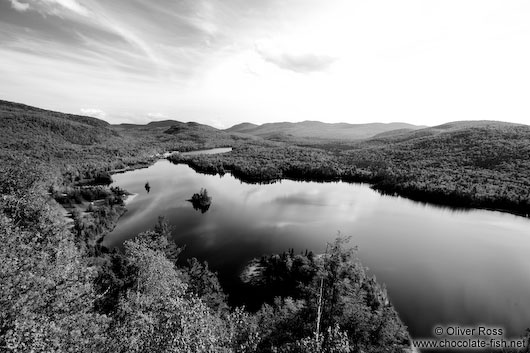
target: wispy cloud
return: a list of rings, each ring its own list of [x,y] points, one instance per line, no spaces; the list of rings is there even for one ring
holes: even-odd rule
[[[400,120],[400,115],[410,122],[431,125],[423,120],[427,114],[440,123],[448,116],[468,119],[472,116],[495,119],[505,115],[524,122],[530,111],[524,99],[530,92],[525,82],[530,81],[530,49],[522,44],[530,39],[530,28],[525,20],[530,14],[530,1],[517,1],[511,6],[501,6],[499,1],[468,0],[461,8],[453,1],[418,6],[414,0],[372,2],[304,0],[222,0],[0,0],[0,93],[3,98],[48,108],[77,113],[83,108],[90,114],[116,121],[148,121],[148,112],[160,112],[184,121],[195,120],[221,126],[213,118],[230,125],[244,121],[263,122],[279,120],[378,121]]]
[[[327,70],[336,60],[336,58],[331,56],[311,53],[295,53],[273,50],[275,51],[261,49],[257,49],[258,52],[264,60],[275,65],[281,69],[288,70],[299,73],[307,73],[323,71]]]
[[[20,11],[33,10],[45,15],[53,15],[62,17],[62,16],[74,14],[82,16],[89,16],[90,12],[87,8],[75,0],[24,0],[24,2],[17,0],[10,0],[12,6],[15,10]]]
[[[106,113],[100,109],[94,108],[81,108],[80,110],[82,114],[100,119],[105,119],[106,115]]]
[[[58,13],[55,11],[62,10],[67,10],[72,12],[81,16],[89,16],[90,12],[88,9],[80,4],[75,0],[40,0],[40,2],[48,6],[51,13]]]
[[[50,30],[64,27],[64,31],[71,31],[75,28],[74,33],[77,33],[79,38],[84,38],[79,44],[82,45],[88,42],[87,38],[94,37],[94,41],[99,41],[101,35],[107,33],[115,35],[143,54],[150,61],[156,65],[163,65],[164,61],[148,43],[148,42],[138,35],[131,24],[126,25],[119,20],[119,16],[115,16],[113,12],[106,10],[105,6],[95,1],[87,1],[82,4],[75,0],[27,0],[29,3],[22,3],[17,0],[10,0],[14,8],[20,11],[33,10],[45,16],[56,16],[62,19],[63,23],[50,20]],[[46,35],[45,31],[42,35]]]
[[[30,5],[28,3],[24,3],[20,2],[17,0],[10,0],[12,8],[18,11],[23,12],[29,9]]]
[[[160,113],[159,112],[155,113],[150,112],[150,113],[147,114],[148,117],[152,119],[158,119],[156,120],[166,119],[168,118],[166,114]]]

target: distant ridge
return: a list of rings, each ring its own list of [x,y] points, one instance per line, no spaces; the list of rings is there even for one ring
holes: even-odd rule
[[[161,127],[170,127],[177,124],[181,124],[181,122],[174,120],[163,120],[161,121],[154,121],[150,122],[147,124],[148,126]]]
[[[251,123],[245,122],[233,126],[225,130],[225,131],[230,132],[235,132],[244,133],[248,131],[251,131],[259,127],[259,125]]]
[[[182,122],[174,120],[163,120],[159,121],[152,121],[146,124],[123,123],[113,125],[114,127],[123,128],[139,128],[143,127],[152,128],[168,128],[174,125],[181,124],[182,124]]]
[[[217,129],[211,126],[194,122],[187,122],[187,123],[175,121],[165,132],[165,133],[170,134],[180,133],[180,132],[192,130],[196,131],[211,132],[222,132],[222,130]]]
[[[69,121],[74,123],[78,123],[95,127],[110,127],[109,123],[103,120],[88,116],[82,115],[69,114],[53,111],[43,109],[23,104],[8,101],[0,100],[0,110],[4,118],[6,115],[17,116],[23,112],[29,116],[36,116],[38,115],[50,118],[60,119],[64,121]]]
[[[485,120],[458,121],[450,122],[435,126],[413,130],[407,129],[394,130],[378,134],[370,138],[372,140],[385,140],[389,142],[401,142],[420,138],[424,138],[434,136],[445,133],[453,133],[455,132],[473,129],[490,129],[498,131],[505,129],[516,127],[529,127],[523,124]]]
[[[374,123],[360,124],[338,123],[325,123],[317,121],[302,121],[304,122],[293,123],[289,122],[271,123],[257,125],[250,123],[244,123],[233,126],[225,131],[233,133],[242,133],[266,138],[276,136],[309,137],[327,139],[357,140],[370,138],[378,134],[384,133],[389,131],[406,129],[411,131],[423,128],[425,126],[418,126],[410,124],[397,122],[393,123]]]
[[[112,126],[119,129],[130,129],[153,130],[162,130],[168,134],[172,134],[180,132],[184,130],[191,130],[214,131],[224,131],[215,128],[211,126],[194,122],[184,122],[173,120],[164,120],[160,121],[153,121],[146,124],[138,124],[124,123]]]

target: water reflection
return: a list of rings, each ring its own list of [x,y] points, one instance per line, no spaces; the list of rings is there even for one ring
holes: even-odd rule
[[[455,323],[460,325],[481,323],[504,327],[508,332],[507,336],[518,336],[530,323],[530,280],[530,220],[509,214],[480,210],[456,212],[448,208],[433,207],[401,198],[380,195],[365,185],[341,183],[307,183],[286,180],[266,185],[245,184],[228,175],[223,177],[198,174],[185,165],[174,165],[166,161],[161,161],[150,167],[114,176],[115,184],[139,195],[127,204],[128,210],[116,228],[105,240],[107,247],[119,246],[123,241],[155,225],[159,216],[165,216],[175,229],[173,235],[179,244],[187,244],[182,256],[208,260],[211,268],[219,272],[222,284],[231,291],[231,299],[240,302],[246,300],[244,293],[239,291],[238,274],[246,263],[254,257],[294,248],[296,252],[310,250],[318,253],[324,250],[326,242],[332,241],[338,231],[353,238],[352,243],[359,246],[361,260],[380,281],[386,283],[392,302],[415,337],[430,336],[433,325]],[[215,201],[205,213],[195,211],[187,201],[192,193],[205,187]],[[147,179],[152,187],[149,194],[142,192]]]

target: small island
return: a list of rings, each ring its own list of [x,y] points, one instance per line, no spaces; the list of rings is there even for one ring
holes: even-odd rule
[[[203,213],[205,213],[210,208],[212,197],[208,195],[208,193],[206,189],[205,188],[201,188],[200,192],[193,195],[191,199],[187,200],[192,203],[193,207],[195,210],[199,210]]]

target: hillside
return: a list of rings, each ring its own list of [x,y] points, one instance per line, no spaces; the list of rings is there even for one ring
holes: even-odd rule
[[[324,123],[316,121],[305,121],[297,123],[286,122],[276,123],[269,123],[261,125],[257,125],[246,123],[236,125],[224,131],[231,132],[243,133],[266,138],[290,137],[303,138],[333,139],[338,140],[356,140],[365,139],[386,132],[399,129],[406,129],[415,130],[422,127],[404,123],[379,123],[359,124],[337,123]]]
[[[246,181],[255,182],[273,181],[283,178],[323,181],[338,180],[370,182],[376,190],[394,195],[401,195],[415,200],[457,207],[489,208],[508,211],[523,215],[530,214],[530,126],[499,122],[479,121],[475,122],[454,122],[434,127],[411,131],[403,130],[360,141],[318,141],[304,140],[302,145],[295,146],[285,143],[272,146],[245,146],[225,155],[219,156],[174,157],[177,161],[187,163],[197,169],[211,172],[229,170],[236,176]]]
[[[54,175],[54,178],[76,178],[90,170],[105,170],[124,169],[147,164],[157,153],[173,150],[187,151],[197,149],[227,146],[233,144],[230,135],[211,127],[194,123],[184,123],[170,120],[154,122],[144,125],[129,124],[111,125],[105,121],[95,118],[50,111],[12,102],[0,101],[0,155],[1,169],[22,163],[28,163],[40,166]]]
[[[117,130],[128,129],[148,129],[165,128],[165,129],[169,128],[174,125],[182,124],[182,122],[174,120],[163,120],[159,121],[152,121],[146,124],[140,124],[126,123],[116,124],[112,125],[113,128]]]
[[[289,297],[281,297],[278,292],[254,312],[230,306],[216,274],[194,257],[184,264],[177,260],[182,250],[174,242],[169,224],[161,217],[152,229],[126,241],[122,249],[111,251],[100,245],[102,240],[126,210],[125,199],[127,192],[118,187],[110,187],[112,169],[125,164],[127,156],[148,163],[146,157],[151,150],[202,148],[228,140],[243,152],[247,146],[282,148],[285,144],[241,137],[233,138],[228,133],[195,123],[183,123],[166,126],[142,126],[114,127],[95,119],[0,103],[2,136],[0,178],[0,276],[3,285],[0,294],[0,346],[12,352],[40,351],[107,352],[234,352],[244,353],[295,352],[300,347],[310,347],[312,351],[404,352],[410,347],[410,337],[382,286],[365,271],[353,249],[345,246],[346,239],[337,239],[325,256],[315,256],[311,253],[272,255],[262,264],[290,279]],[[71,219],[67,221],[58,204],[68,209]],[[276,287],[283,285],[273,277],[263,276],[263,280],[274,281]],[[315,338],[316,311],[321,328]],[[315,294],[318,290],[325,305],[317,304]],[[50,176],[61,177],[56,183]],[[275,259],[285,259],[285,265]]]
[[[26,147],[27,142],[31,141],[35,143],[43,140],[47,142],[55,141],[62,144],[67,143],[81,145],[88,145],[102,141],[117,134],[107,128],[111,126],[106,122],[95,118],[66,114],[44,110],[20,104],[3,101],[0,101],[0,135],[4,148],[10,148],[16,150]]]
[[[444,133],[451,133],[473,129],[481,129],[484,131],[507,131],[516,127],[524,127],[525,125],[498,121],[455,121],[436,126],[418,129],[417,130],[405,129],[399,129],[378,134],[370,138],[372,140],[379,140],[391,143],[400,142],[431,136],[432,137]]]
[[[83,160],[88,163],[92,160],[97,161],[105,160],[109,156],[114,156],[116,148],[121,145],[126,145],[126,141],[104,121],[90,117],[66,114],[44,110],[15,103],[0,101],[0,158],[4,164],[10,161],[16,163],[20,159],[30,160],[34,163],[44,163],[52,165],[64,165],[66,161],[79,162]]]
[[[225,130],[225,131],[229,132],[248,133],[246,132],[251,131],[254,129],[258,128],[258,125],[251,123],[242,123],[235,125]]]
[[[367,181],[382,191],[424,201],[457,206],[495,208],[523,214],[530,213],[530,126],[493,121],[459,121],[426,128],[411,127],[406,124],[328,124],[316,122],[264,124],[260,126],[244,123],[224,131],[205,125],[192,122],[164,121],[141,125],[111,125],[99,119],[48,111],[15,103],[0,101],[0,158],[4,166],[19,163],[23,160],[42,165],[56,176],[72,180],[84,173],[95,175],[94,170],[124,169],[147,163],[151,157],[160,152],[173,150],[186,151],[197,149],[232,146],[235,151],[222,156],[174,157],[200,170],[213,172],[229,170],[244,180],[262,182],[286,177],[298,179]],[[344,134],[354,131],[357,135],[383,129],[392,129],[363,140],[347,139],[336,140],[340,130]],[[283,138],[279,142],[266,139],[286,136],[287,130],[299,135],[318,134],[319,138]],[[335,140],[322,138],[330,135],[334,131]]]

